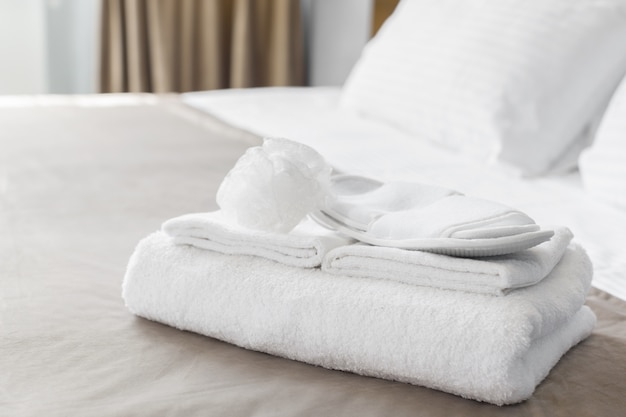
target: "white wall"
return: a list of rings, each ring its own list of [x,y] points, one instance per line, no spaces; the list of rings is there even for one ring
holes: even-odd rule
[[[47,92],[46,79],[47,66],[45,56],[44,32],[45,28],[44,15],[41,0],[0,0],[0,94],[41,94]]]
[[[97,61],[100,0],[0,0],[0,94],[88,93],[97,92]]]
[[[91,93],[97,91],[98,38],[99,26],[100,0],[45,0],[46,40],[46,56],[48,65],[47,80],[49,93]]]
[[[373,0],[302,0],[302,7],[305,20],[305,32],[308,51],[308,70],[309,83],[316,86],[325,85],[342,85],[360,54],[364,45],[369,39],[371,31],[373,7]]]

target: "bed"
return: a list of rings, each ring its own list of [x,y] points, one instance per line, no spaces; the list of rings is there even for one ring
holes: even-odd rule
[[[208,415],[233,416],[318,415],[351,416],[619,416],[626,410],[626,258],[622,240],[626,224],[626,210],[591,193],[580,170],[524,177],[451,151],[394,125],[355,112],[342,102],[343,89],[327,87],[290,87],[188,93],[181,95],[124,94],[84,96],[2,97],[0,105],[0,416],[120,416],[149,415],[183,416]],[[119,294],[127,263],[138,241],[161,226],[165,220],[185,213],[215,210],[215,193],[225,174],[248,147],[260,144],[263,136],[287,137],[315,147],[338,172],[361,174],[385,180],[399,179],[432,183],[518,207],[543,225],[563,224],[568,226],[594,262],[593,287],[585,302],[599,318],[591,336],[565,354],[527,402],[503,407],[477,402],[423,387],[321,368],[242,348],[131,315]]]
[[[0,406],[4,415],[242,415],[469,415],[618,415],[626,404],[623,396],[626,367],[626,305],[623,249],[618,240],[626,225],[626,214],[585,196],[576,174],[546,180],[497,181],[479,171],[469,174],[460,168],[457,174],[437,169],[432,155],[424,150],[423,170],[429,179],[486,196],[508,198],[542,221],[569,223],[596,263],[595,288],[587,300],[599,319],[593,335],[565,356],[528,402],[503,408],[463,399],[425,388],[323,369],[232,346],[203,336],[177,330],[133,316],[125,309],[120,293],[126,264],[135,244],[164,221],[181,213],[215,209],[214,195],[219,182],[245,149],[260,140],[251,133],[230,126],[210,114],[196,110],[200,105],[227,108],[225,101],[235,99],[237,91],[170,97],[146,95],[4,99],[0,114],[2,127],[2,294],[2,395]],[[327,89],[269,89],[242,92],[251,111],[262,111],[283,113],[280,108],[268,109],[267,102],[287,104],[295,112],[294,102],[304,98],[302,118],[310,117],[312,102],[331,113],[336,91]],[[340,151],[327,157],[343,169],[388,176],[364,159],[357,168],[350,156]],[[277,127],[277,134],[294,133]],[[289,94],[291,102],[277,99]]]

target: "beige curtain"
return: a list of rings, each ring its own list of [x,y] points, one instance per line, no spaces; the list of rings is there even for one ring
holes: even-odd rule
[[[372,36],[376,34],[384,22],[392,13],[398,4],[400,0],[374,0],[374,9],[372,23]]]
[[[100,82],[101,92],[179,92],[234,87],[245,87],[279,85],[302,85],[304,81],[303,37],[300,10],[300,0],[103,0],[102,13]]]

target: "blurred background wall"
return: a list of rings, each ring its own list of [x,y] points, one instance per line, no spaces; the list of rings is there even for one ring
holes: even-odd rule
[[[350,70],[358,58],[371,33],[373,0],[302,0],[302,6],[305,25],[305,37],[307,45],[307,56],[308,80],[310,85],[342,85]]]
[[[45,24],[45,43],[47,66],[47,85],[49,93],[90,93],[96,91],[97,83],[97,64],[100,12],[100,0],[45,0],[43,5]]]
[[[45,45],[45,13],[40,0],[0,0],[0,94],[29,94],[47,92],[47,67]]]
[[[99,91],[98,71],[100,60],[100,18],[101,0],[0,0],[0,94],[94,93]],[[375,0],[300,0],[305,47],[306,81],[307,85],[341,85],[371,34]]]

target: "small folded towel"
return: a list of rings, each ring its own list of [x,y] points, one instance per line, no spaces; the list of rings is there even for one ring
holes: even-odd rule
[[[350,244],[353,240],[341,236],[322,227],[307,219],[301,223],[289,233],[259,231],[242,227],[230,220],[219,211],[214,212],[187,214],[166,221],[162,226],[162,230],[173,238],[174,243],[189,245],[230,255],[252,255],[262,257],[288,265],[306,268],[319,267],[323,258],[328,251],[338,246]]]
[[[338,247],[329,252],[324,259],[321,269],[333,275],[345,275],[364,278],[386,279],[416,285],[496,295],[503,295],[514,289],[535,284],[547,276],[562,257],[573,236],[569,228],[557,227],[553,238],[549,241],[529,249],[511,254],[479,259],[461,258],[420,251],[357,244]]]
[[[445,188],[416,183],[402,182],[383,183],[369,178],[351,175],[333,176],[330,194],[323,209],[312,214],[312,218],[329,228],[338,230],[360,241],[379,246],[426,250],[460,256],[490,256],[511,253],[532,247],[550,238],[554,232],[540,229],[530,217],[520,211],[492,201],[466,196]]]
[[[572,244],[550,275],[536,285],[512,291],[506,298],[414,286],[383,280],[370,280],[330,275],[318,269],[294,268],[254,256],[230,256],[176,244],[160,231],[140,242],[130,260],[123,284],[123,297],[129,310],[137,315],[182,329],[196,332],[244,347],[329,368],[427,386],[469,398],[499,404],[517,403],[529,397],[539,383],[567,350],[590,334],[595,322],[594,314],[583,304],[591,279],[591,264],[584,251]]]

